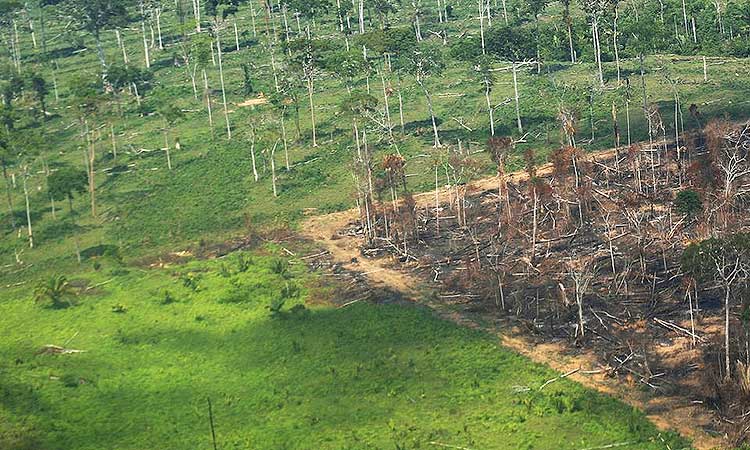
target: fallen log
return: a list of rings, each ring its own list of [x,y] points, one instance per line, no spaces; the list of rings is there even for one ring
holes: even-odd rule
[[[71,354],[82,353],[86,351],[84,350],[70,349],[55,345],[49,344],[43,346],[36,354]]]

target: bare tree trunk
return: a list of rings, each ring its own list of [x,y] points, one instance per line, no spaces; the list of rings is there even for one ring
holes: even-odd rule
[[[365,32],[364,21],[364,0],[359,0],[359,9],[358,7],[359,15],[359,29],[361,34]]]
[[[106,76],[107,68],[106,61],[102,44],[100,36],[99,36],[98,31],[95,35],[95,39],[97,51],[97,56],[99,60],[100,64],[102,68],[102,81],[106,80]],[[19,65],[19,73],[20,71],[20,63]]]
[[[168,126],[166,122],[165,121],[163,133],[165,144],[165,150],[167,159],[168,167],[169,170],[172,170],[171,158],[170,151],[170,147],[168,131]]]
[[[388,99],[389,95],[385,79],[384,74],[385,67],[382,68],[384,69],[380,71],[383,93],[384,103],[384,107],[387,129],[388,127],[388,133],[390,138],[393,139],[393,127],[391,122],[391,118],[389,105],[389,101]]]
[[[220,39],[218,29],[216,31],[216,44],[220,77],[224,112],[226,122],[227,136],[230,141],[232,137],[231,127],[228,114],[228,108],[227,104],[225,84],[224,79],[222,59],[222,53]]]
[[[256,15],[256,12],[254,6],[254,2],[250,0],[251,16],[251,22],[253,33],[253,37],[257,37]]]
[[[483,13],[484,4],[483,6],[484,0],[479,0],[479,12],[480,30],[481,44],[482,54],[486,54],[485,42],[484,31],[484,11]]]
[[[313,147],[317,147],[316,132],[315,111],[313,97],[314,88],[314,84],[312,76],[308,76],[307,79],[308,95],[310,107],[310,111],[312,130],[312,135]]]
[[[730,357],[730,286],[726,284],[725,289],[725,356],[725,365],[726,377],[728,380],[731,376]]]
[[[436,234],[439,238],[440,234],[440,217],[439,213],[440,209],[439,194],[438,168],[439,166],[435,163],[435,210],[436,230]]]
[[[75,250],[77,261],[80,264],[82,260],[81,258],[80,245],[80,240],[79,236],[77,232],[74,232],[74,240]],[[76,229],[77,227],[76,215],[73,207],[73,203],[72,196],[68,195],[70,214],[71,214],[71,218]]]
[[[201,34],[201,9],[200,0],[193,0],[193,10],[196,23],[196,31]]]
[[[140,0],[141,24],[142,38],[144,46],[144,56],[146,69],[151,67],[150,58],[150,52],[148,43],[147,39],[145,21],[145,10],[144,1]]]
[[[22,73],[21,55],[20,42],[17,23],[14,19],[12,22],[13,23],[14,35],[13,42],[15,53],[15,62],[18,74]],[[102,44],[98,43],[99,49]]]
[[[288,150],[287,136],[285,126],[285,107],[281,114],[281,121],[280,119],[281,124],[282,136],[284,148],[285,158],[285,162],[286,172],[290,171],[290,162]]]
[[[598,75],[600,86],[604,87],[603,73],[601,55],[601,50],[599,38],[598,21],[596,18],[593,18],[591,26],[592,30],[592,34],[595,52],[595,56],[598,68]]]
[[[279,142],[278,139],[271,150],[271,158],[272,179],[272,183],[273,193],[274,197],[278,197],[277,187],[276,182],[275,159],[275,152]]]
[[[202,68],[202,72],[204,84],[204,96],[208,113],[209,125],[213,136],[213,120],[211,102],[210,93],[207,76],[206,70]]]
[[[89,187],[91,195],[91,208],[92,216],[97,217],[96,198],[95,169],[94,170],[95,157],[95,143],[93,139],[90,139],[89,162],[89,169],[90,173],[89,180]]]
[[[403,109],[403,105],[402,88],[400,76],[398,78],[398,91],[399,109],[400,125],[402,134],[406,133],[405,132],[405,125]]]
[[[253,128],[251,131],[252,136],[251,139],[251,160],[254,179],[256,182],[259,181],[259,177],[256,165],[255,149],[256,139],[255,129]]]
[[[616,65],[617,75],[617,81],[618,87],[621,83],[621,72],[619,55],[618,32],[618,24],[619,14],[618,9],[619,8],[615,7],[615,15],[613,25],[613,46]]]
[[[57,67],[57,63],[55,60],[52,65],[52,69],[51,74],[52,72],[53,89],[56,103],[57,101],[58,103],[60,99],[59,96],[59,92],[57,78],[57,71],[59,68]]]
[[[485,97],[488,109],[490,129],[491,133],[491,137],[495,135],[494,120],[494,109],[492,106],[490,98],[490,87],[488,83],[485,83]]]
[[[685,31],[686,35],[689,35],[689,29],[687,16],[687,12],[685,0],[682,0],[682,8],[684,24]]]
[[[31,218],[30,207],[29,195],[27,185],[27,181],[29,177],[28,170],[28,166],[24,170],[25,172],[23,178],[23,188],[25,200],[26,209],[27,227],[28,232],[29,244],[30,248],[34,248],[33,234]]]
[[[514,93],[515,105],[518,131],[523,134],[523,127],[521,119],[520,110],[519,93],[518,88],[516,63],[515,60],[512,64],[512,70]]]
[[[538,205],[539,197],[536,188],[533,188],[533,219],[532,232],[531,255],[531,260],[534,261],[536,254],[536,245],[537,235],[538,221],[537,217],[538,211]]]
[[[431,118],[432,125],[434,134],[434,148],[438,148],[441,147],[437,125],[435,116],[431,97],[429,93],[424,84],[424,80],[418,79],[417,81],[419,85],[422,89],[427,101],[428,108]]]
[[[117,146],[116,137],[115,135],[113,123],[110,123],[110,131],[112,144],[113,156],[113,160],[116,165],[117,157]]]
[[[157,33],[158,37],[159,49],[162,50],[164,49],[161,26],[161,16],[163,11],[162,10],[161,6],[158,6],[156,12],[156,17]]]
[[[571,63],[576,63],[576,54],[573,43],[572,23],[572,19],[570,17],[570,13],[568,10],[566,13],[566,26],[568,38],[569,52]],[[507,25],[507,18],[506,23]]]
[[[4,162],[2,165],[3,176],[5,180],[6,186],[6,192],[8,209],[12,227],[15,232],[17,226],[15,218],[13,200],[12,201],[11,183],[7,173],[7,167]]]
[[[115,32],[117,41],[120,48],[122,52],[123,59],[123,63],[126,65],[129,64],[129,61],[123,39],[122,39],[120,30],[116,28]]]

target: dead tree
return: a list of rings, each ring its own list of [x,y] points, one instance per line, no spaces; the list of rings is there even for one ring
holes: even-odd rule
[[[496,137],[494,136],[488,139],[487,146],[488,151],[492,160],[497,166],[498,188],[498,200],[497,204],[498,216],[498,232],[502,226],[502,210],[504,209],[509,220],[511,212],[509,195],[505,170],[506,159],[509,152],[513,147],[513,140],[509,137]],[[502,207],[505,202],[505,208]]]
[[[565,263],[567,275],[573,283],[574,290],[577,308],[578,324],[576,331],[576,336],[585,337],[585,323],[583,309],[584,298],[592,281],[596,275],[597,270],[596,261],[594,255],[590,254],[588,255],[580,255],[576,258],[568,259]]]
[[[738,233],[722,238],[712,238],[699,243],[690,245],[686,250],[683,259],[684,269],[692,276],[706,284],[713,283],[723,291],[724,297],[724,363],[725,375],[727,379],[731,377],[730,322],[731,301],[734,296],[734,291],[741,285],[746,285],[750,271],[750,234],[744,233]]]

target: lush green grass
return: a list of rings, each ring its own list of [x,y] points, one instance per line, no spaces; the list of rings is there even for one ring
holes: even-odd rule
[[[627,441],[632,449],[682,448],[685,444],[670,434],[660,436],[642,414],[610,398],[596,394],[570,381],[559,381],[538,392],[539,385],[556,374],[500,347],[494,337],[440,320],[424,308],[393,305],[356,304],[342,309],[325,306],[294,307],[324,301],[330,289],[317,288],[316,276],[277,257],[254,255],[246,272],[238,272],[238,256],[160,269],[128,269],[107,261],[86,280],[90,286],[112,280],[77,297],[74,307],[57,310],[35,305],[22,290],[0,304],[0,327],[5,333],[0,345],[0,449],[166,449],[211,448],[206,398],[213,403],[219,449],[337,449],[434,448],[432,442],[486,449],[574,449]],[[279,316],[273,318],[268,308],[286,286],[301,287],[299,297],[291,295]],[[36,354],[47,343],[86,351],[69,355]],[[176,301],[164,305],[165,289]],[[112,312],[121,305],[127,312]]]

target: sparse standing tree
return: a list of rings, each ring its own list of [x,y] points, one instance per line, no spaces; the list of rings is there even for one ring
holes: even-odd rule
[[[103,81],[106,81],[107,65],[101,38],[101,34],[105,29],[121,27],[125,26],[128,21],[128,15],[125,2],[114,0],[64,0],[62,4],[64,12],[69,16],[71,20],[78,24],[79,28],[86,31],[92,35],[96,43],[97,53],[98,58],[102,67]]]
[[[441,147],[436,117],[433,105],[432,97],[427,87],[426,83],[431,77],[440,75],[445,70],[445,63],[443,59],[442,49],[437,46],[429,45],[425,44],[417,48],[409,57],[406,68],[415,78],[425,97],[430,115],[434,137],[434,148]]]
[[[59,201],[68,200],[71,219],[75,228],[77,228],[76,219],[76,213],[73,206],[74,195],[85,192],[87,188],[87,176],[85,172],[68,166],[63,166],[50,174],[47,181],[48,192],[51,198]],[[78,263],[81,263],[80,243],[78,233],[74,233],[75,250]]]

